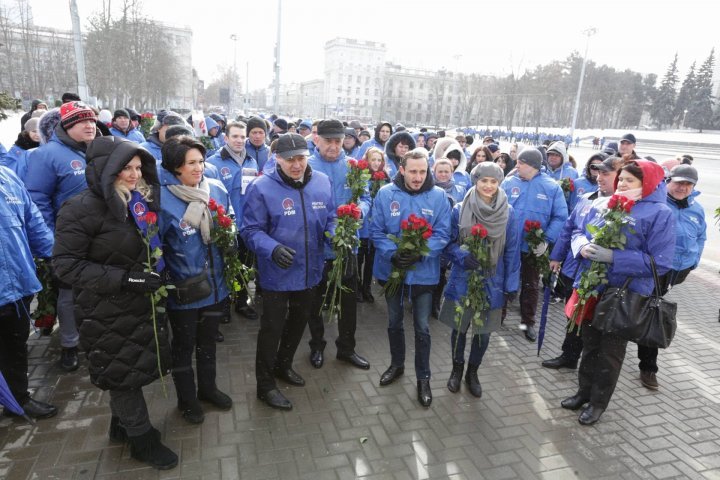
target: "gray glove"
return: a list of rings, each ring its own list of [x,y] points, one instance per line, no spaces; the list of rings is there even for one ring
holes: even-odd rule
[[[272,258],[273,262],[281,268],[286,269],[292,266],[294,258],[296,251],[287,246],[279,245],[275,247],[272,253]]]
[[[592,261],[603,263],[613,263],[613,250],[590,243],[584,249],[584,257]]]

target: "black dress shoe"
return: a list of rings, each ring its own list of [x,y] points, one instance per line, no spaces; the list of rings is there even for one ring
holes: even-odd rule
[[[287,410],[292,410],[292,404],[278,389],[273,389],[269,391],[264,393],[257,393],[257,398],[265,402],[269,406],[276,409]]]
[[[577,410],[589,401],[589,398],[583,395],[579,394],[575,394],[574,396],[566,398],[567,399],[562,400],[561,404],[562,408],[573,410]]]
[[[57,408],[50,404],[29,398],[25,402],[20,405],[28,417],[36,419],[43,419],[52,417],[57,414]],[[5,415],[13,417],[17,416],[6,407],[4,411]]]
[[[250,320],[258,320],[258,314],[251,306],[238,304],[239,306],[235,308],[237,313]]]
[[[597,407],[590,405],[584,409],[578,418],[579,424],[587,426],[592,425],[596,423],[601,417],[605,410],[604,408]]]
[[[183,404],[179,403],[178,408],[181,412],[182,416],[188,423],[195,424],[199,424],[203,423],[204,419],[204,413],[201,406],[197,400],[187,404]]]
[[[290,367],[286,368],[275,368],[273,373],[275,377],[295,386],[305,386],[305,380],[296,372]]]
[[[231,398],[226,394],[222,392],[216,388],[213,392],[198,392],[198,400],[208,402],[212,404],[216,407],[222,410],[228,410],[232,408],[233,402]]]
[[[78,351],[77,347],[73,347],[69,348],[63,348],[61,355],[61,366],[65,371],[70,372],[77,370],[79,366]]]
[[[577,369],[577,360],[573,361],[561,355],[561,356],[551,359],[543,361],[541,365],[546,368],[555,369],[565,368],[572,369]]]
[[[404,374],[404,367],[397,367],[392,365],[380,376],[380,386],[385,386],[390,384],[400,377]]]
[[[225,338],[223,334],[219,331],[217,331],[215,335],[215,340],[217,343],[221,343],[223,342]]]
[[[535,326],[528,325],[526,330],[525,330],[524,334],[527,340],[531,342],[535,342],[536,340],[536,333],[534,327]]]
[[[368,370],[370,366],[369,362],[363,357],[354,352],[348,355],[338,353],[336,358],[341,361],[348,363],[358,368]]]
[[[432,395],[430,387],[430,382],[428,378],[424,380],[418,380],[417,385],[418,399],[421,405],[425,407],[429,407],[432,402]]]
[[[315,350],[311,352],[310,357],[310,362],[313,367],[318,369],[322,367],[324,362],[324,356],[322,351]]]

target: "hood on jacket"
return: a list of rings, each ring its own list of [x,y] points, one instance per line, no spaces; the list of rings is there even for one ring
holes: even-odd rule
[[[644,199],[650,196],[658,190],[658,186],[662,185],[662,189],[665,193],[666,191],[664,180],[664,171],[662,167],[656,163],[645,160],[634,160],[628,163],[634,163],[643,171],[642,188],[642,198]],[[615,180],[614,187],[616,191],[619,179],[619,174]],[[666,201],[664,192],[662,196],[662,201]]]
[[[142,177],[152,189],[152,197],[156,200],[160,198],[159,181],[154,157],[146,150],[133,141],[113,136],[96,138],[88,147],[86,153],[87,166],[85,171],[88,189],[105,200],[111,213],[119,220],[125,219],[127,215],[127,208],[124,202],[115,192],[114,183],[118,175],[129,161],[136,155],[141,159],[141,165]],[[160,203],[156,201],[148,204],[149,209],[157,211]]]
[[[449,152],[454,151],[460,152],[460,158],[458,166],[453,170],[456,172],[466,170],[467,158],[461,146],[454,138],[447,137],[438,138],[433,151],[433,158],[438,159],[446,157]]]
[[[602,162],[609,157],[607,154],[602,152],[597,152],[590,157],[586,162],[583,170],[583,174],[585,178],[593,184],[597,184],[597,181],[593,179],[592,172],[591,174],[590,168],[591,162],[596,159],[598,159]]]
[[[569,157],[565,145],[562,141],[556,141],[547,148],[546,155],[551,152],[555,152],[561,155],[563,159],[563,165],[569,163]],[[561,165],[559,168],[563,167]]]
[[[410,146],[409,150],[416,148],[416,143],[411,134],[406,131],[400,131],[392,134],[386,143],[385,148],[385,154],[389,160],[393,161],[396,167],[398,167],[401,159],[396,156],[394,151],[399,143],[406,143]]]
[[[208,116],[206,117],[205,118],[205,122],[207,130],[209,136],[214,137],[210,133],[211,129],[217,127],[218,129],[217,134],[214,136],[219,136],[222,133],[219,125],[214,119],[209,116]]]
[[[60,121],[60,108],[53,108],[41,116],[38,125],[38,131],[41,137],[40,144],[47,144],[52,137],[55,128]]]
[[[382,126],[386,125],[389,127],[391,135],[393,134],[394,130],[393,131],[393,126],[388,122],[381,122],[376,125],[374,132],[374,138],[379,144],[384,145],[384,143],[380,140],[379,135],[380,130]]]

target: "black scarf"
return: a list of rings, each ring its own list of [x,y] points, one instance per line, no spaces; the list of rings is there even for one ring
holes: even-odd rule
[[[404,175],[398,171],[393,180],[394,184],[403,191],[411,195],[417,195],[425,192],[431,190],[434,186],[434,181],[432,176],[429,171],[424,182],[420,189],[416,191],[408,189],[405,183],[404,179]]]
[[[18,137],[15,143],[18,147],[24,150],[28,150],[34,148],[36,148],[40,146],[39,142],[32,140],[27,132],[21,132]]]
[[[680,200],[676,199],[669,194],[668,195],[668,200],[673,204],[679,209],[684,209],[690,207],[688,199],[690,197],[686,197],[685,199]]]
[[[310,166],[311,165],[307,165],[302,180],[298,181],[293,179],[284,173],[281,167],[277,164],[276,169],[280,177],[284,183],[293,188],[298,189],[303,189],[307,184],[311,178],[312,174],[312,170]]]

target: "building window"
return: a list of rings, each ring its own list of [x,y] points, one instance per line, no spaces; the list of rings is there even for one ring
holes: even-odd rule
[[[360,93],[360,87],[356,87],[356,92],[355,90],[356,95],[359,95]]]
[[[365,94],[366,96],[369,95],[369,88],[365,88]]]
[[[414,82],[409,82],[409,88],[412,89],[414,88]]]
[[[364,99],[364,106],[366,106],[367,108],[368,104],[368,99],[366,99],[368,98]]]
[[[356,78],[356,83],[360,84],[362,80],[362,78],[359,74]]]

